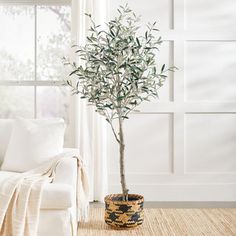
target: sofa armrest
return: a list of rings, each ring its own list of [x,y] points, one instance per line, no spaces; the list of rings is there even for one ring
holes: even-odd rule
[[[65,159],[61,162],[60,162],[56,168],[55,178],[54,179],[53,183],[57,183],[66,184],[70,185],[73,189],[76,189],[77,179],[77,160],[74,158],[69,158],[71,156],[79,155],[78,154],[78,150],[76,149],[64,149],[63,153],[67,153],[68,159]],[[68,154],[69,152],[69,156]]]

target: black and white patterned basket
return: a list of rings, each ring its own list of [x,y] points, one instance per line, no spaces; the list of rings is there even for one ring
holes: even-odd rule
[[[105,197],[105,222],[109,225],[113,227],[121,229],[122,228],[131,228],[136,227],[142,224],[143,222],[144,217],[143,206],[144,200],[143,196],[135,194],[129,194],[128,197],[129,201],[123,201],[122,198],[122,194],[113,194]]]

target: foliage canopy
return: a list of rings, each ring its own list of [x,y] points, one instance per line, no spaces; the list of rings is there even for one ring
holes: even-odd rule
[[[77,94],[81,94],[81,98],[86,98],[89,103],[96,106],[96,111],[105,116],[107,121],[111,124],[114,119],[127,119],[129,113],[133,110],[143,101],[147,100],[151,97],[158,98],[158,90],[163,84],[167,77],[166,72],[175,70],[175,67],[165,68],[165,64],[161,66],[161,71],[157,71],[156,60],[156,51],[159,50],[159,46],[162,42],[161,37],[157,38],[154,35],[154,31],[159,31],[156,27],[156,22],[152,24],[147,24],[147,30],[144,35],[138,35],[138,23],[140,19],[131,11],[127,5],[119,8],[117,17],[107,23],[107,30],[101,30],[99,25],[96,25],[90,14],[85,14],[90,18],[91,26],[89,30],[90,34],[87,37],[87,42],[85,46],[79,47],[76,52],[80,60],[85,62],[78,66],[73,62],[73,69],[67,82],[73,89],[73,93]]]

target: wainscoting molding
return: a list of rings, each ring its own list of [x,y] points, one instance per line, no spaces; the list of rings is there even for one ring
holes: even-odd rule
[[[146,21],[157,21],[164,42],[157,57],[158,62],[176,66],[180,69],[174,74],[170,73],[169,78],[160,94],[160,100],[143,104],[139,109],[140,113],[133,113],[127,122],[125,130],[126,146],[127,181],[132,193],[140,193],[144,195],[146,200],[153,201],[235,201],[236,197],[236,82],[236,68],[235,64],[236,46],[236,34],[234,28],[236,21],[236,2],[232,0],[223,1],[205,0],[162,0],[158,1],[154,0],[147,1],[139,0],[121,0],[113,1],[109,0],[109,7],[110,18],[114,16],[118,6],[128,2],[132,9],[143,16],[142,25]],[[118,148],[112,135],[108,128],[109,188],[109,192],[120,192],[119,179]]]

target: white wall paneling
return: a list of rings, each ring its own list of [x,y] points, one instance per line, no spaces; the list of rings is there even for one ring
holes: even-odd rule
[[[186,100],[193,101],[236,101],[236,78],[235,80],[236,72],[236,41],[218,41],[187,41],[185,44],[185,54],[186,66],[185,70],[186,78],[186,88],[185,92]]]
[[[142,24],[148,21],[157,21],[164,41],[158,61],[177,66],[179,71],[170,75],[170,79],[160,93],[160,99],[141,105],[139,109],[140,113],[133,113],[125,128],[125,136],[127,143],[126,160],[128,184],[131,192],[144,194],[146,200],[159,201],[236,201],[236,76],[236,33],[235,29],[236,19],[236,2],[232,0],[221,1],[217,0],[153,0],[149,1],[137,0],[123,0],[113,1],[109,0],[110,17],[115,16],[117,7],[128,2],[131,8],[143,16]],[[118,148],[108,128],[109,138],[108,152],[109,162],[109,192],[120,192],[119,177]]]
[[[145,174],[146,173],[153,174],[157,173],[168,174],[172,173],[173,169],[173,154],[172,150],[173,144],[172,136],[173,128],[172,124],[173,120],[173,117],[171,113],[158,113],[160,114],[150,113],[148,114],[143,112],[139,114],[133,114],[130,119],[126,122],[125,127],[126,137],[126,156],[133,157],[132,160],[127,162],[127,168],[130,173],[136,174],[141,172]],[[113,153],[110,159],[111,164],[110,167],[110,173],[116,173],[117,169],[117,165],[112,165],[113,162],[118,163],[119,161],[119,154],[118,145],[113,142],[109,145],[110,153]],[[158,132],[152,132],[153,129],[158,130]],[[136,162],[134,166],[132,162]],[[144,165],[143,160],[146,160]],[[136,148],[133,148],[135,144]],[[149,151],[147,154],[147,150]]]
[[[236,19],[235,8],[236,10],[236,4],[235,0],[223,0],[225,1],[217,0],[186,0],[185,3],[186,14],[186,18],[185,23],[186,29],[191,29],[196,30],[194,29],[205,30],[216,30],[216,31],[228,29],[234,30]]]
[[[235,159],[236,147],[235,143],[236,137],[236,114],[228,113],[189,113],[185,115],[185,172],[208,173],[236,173],[236,164]]]

